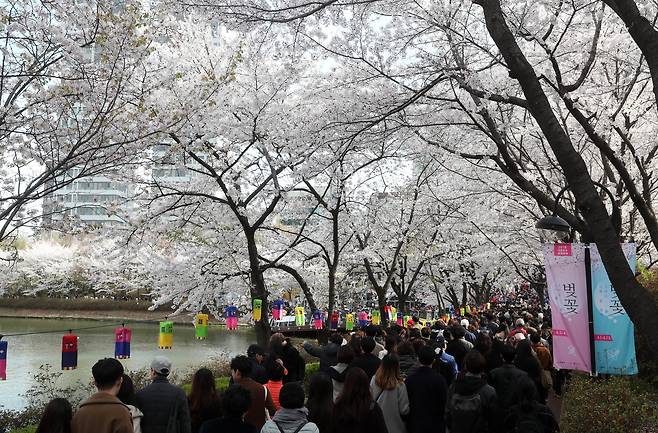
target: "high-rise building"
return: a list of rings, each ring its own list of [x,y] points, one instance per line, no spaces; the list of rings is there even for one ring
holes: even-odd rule
[[[98,226],[110,226],[124,223],[122,219],[116,212],[117,206],[124,205],[128,197],[129,187],[127,183],[117,181],[106,176],[84,176],[76,179],[45,197],[43,203],[43,222],[45,226],[52,226],[65,222],[78,222],[85,225]],[[74,179],[79,173],[81,169],[73,168],[64,175]],[[66,182],[66,178],[59,178],[57,182]]]

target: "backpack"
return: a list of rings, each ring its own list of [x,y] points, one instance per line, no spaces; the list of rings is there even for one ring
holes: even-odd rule
[[[299,433],[308,423],[309,422],[305,422],[299,426],[298,427],[293,433]],[[280,432],[281,433],[286,433],[285,431],[278,422],[274,421],[275,424]]]
[[[479,392],[469,395],[453,394],[450,401],[451,415],[451,422],[450,429],[451,433],[470,433],[475,432],[478,425],[483,414],[483,406],[482,399]]]

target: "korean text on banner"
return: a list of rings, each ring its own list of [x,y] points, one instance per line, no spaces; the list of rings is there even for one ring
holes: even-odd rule
[[[585,264],[585,248],[583,244],[545,244],[544,249],[544,255],[547,281],[552,319],[554,355],[554,364],[556,368],[591,372],[591,366],[586,279]]]
[[[596,246],[592,245],[590,249],[592,276],[592,289],[596,366],[597,372],[602,374],[629,375],[638,374],[638,369],[636,359],[634,335],[634,326],[620,302],[615,290],[612,286]],[[635,244],[623,244],[622,247],[630,267],[635,271],[637,261]]]

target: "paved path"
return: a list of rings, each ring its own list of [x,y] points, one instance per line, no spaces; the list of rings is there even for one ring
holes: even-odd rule
[[[562,409],[562,399],[555,395],[554,391],[551,389],[548,396],[547,403],[548,406],[552,411],[559,424],[560,420]]]

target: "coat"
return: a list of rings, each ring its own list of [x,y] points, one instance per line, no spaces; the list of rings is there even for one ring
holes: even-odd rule
[[[350,367],[358,367],[364,370],[370,380],[374,376],[382,361],[377,356],[372,353],[368,353],[360,356],[354,359],[350,365]]]
[[[395,389],[389,390],[382,390],[375,382],[374,376],[371,381],[371,393],[375,401],[380,407],[383,413],[386,426],[389,433],[407,433],[407,429],[404,421],[402,417],[408,415],[410,410],[408,395],[405,383],[399,384]]]
[[[308,421],[308,410],[305,408],[291,409],[281,408],[272,419],[267,421],[263,427],[260,433],[319,433],[319,430],[316,424]],[[280,427],[283,431],[283,432],[278,428]],[[301,427],[298,431],[297,429]]]
[[[496,392],[494,388],[486,383],[484,379],[479,376],[468,374],[457,379],[449,389],[446,406],[446,419],[448,426],[452,433],[460,433],[465,430],[471,433],[486,433],[495,432],[499,421],[499,417]],[[453,425],[454,417],[454,409],[453,405],[455,401],[452,396],[457,394],[463,396],[469,396],[478,394],[482,405],[480,413],[475,415],[470,418],[473,422],[471,426],[467,426],[459,424]],[[459,430],[457,427],[463,427]]]
[[[235,382],[249,391],[251,395],[251,404],[244,418],[244,421],[255,426],[259,431],[265,423],[266,419],[265,411],[267,411],[271,417],[276,411],[270,393],[266,391],[266,387],[247,377],[248,378],[241,378]]]
[[[134,433],[140,433],[142,432],[141,427],[141,420],[143,416],[143,414],[139,409],[132,405],[127,405],[131,415]]]
[[[344,382],[349,365],[344,363],[339,363],[336,365],[331,367],[329,372],[329,376],[332,380],[333,390],[333,401],[336,402],[343,389]]]
[[[427,366],[421,366],[412,374],[406,378],[405,383],[408,395],[410,408],[408,425],[409,433],[445,433],[445,424],[444,419],[447,391],[447,386],[443,377],[438,373]]]
[[[527,373],[511,364],[502,364],[504,365],[489,372],[489,383],[493,386],[496,391],[501,408],[505,409],[509,407],[511,403],[511,399],[514,393],[516,386],[524,377],[528,377]]]
[[[305,343],[303,347],[306,352],[315,357],[319,358],[320,361],[319,370],[326,373],[329,373],[329,368],[337,364],[337,355],[340,345],[331,342],[324,346],[314,346],[309,343]]]
[[[170,384],[166,377],[157,376],[152,383],[136,393],[137,407],[142,411],[144,415],[142,419],[141,428],[143,433],[167,433],[168,426],[172,426],[177,433],[191,433],[191,422],[189,410],[185,393],[182,389],[174,385]]]
[[[400,371],[404,379],[409,375],[414,373],[418,369],[420,365],[417,359],[414,355],[406,354],[399,356]]]
[[[129,408],[125,405],[115,396],[109,393],[100,391],[93,395],[83,402],[74,416],[71,423],[72,433],[133,433],[132,417]]]

